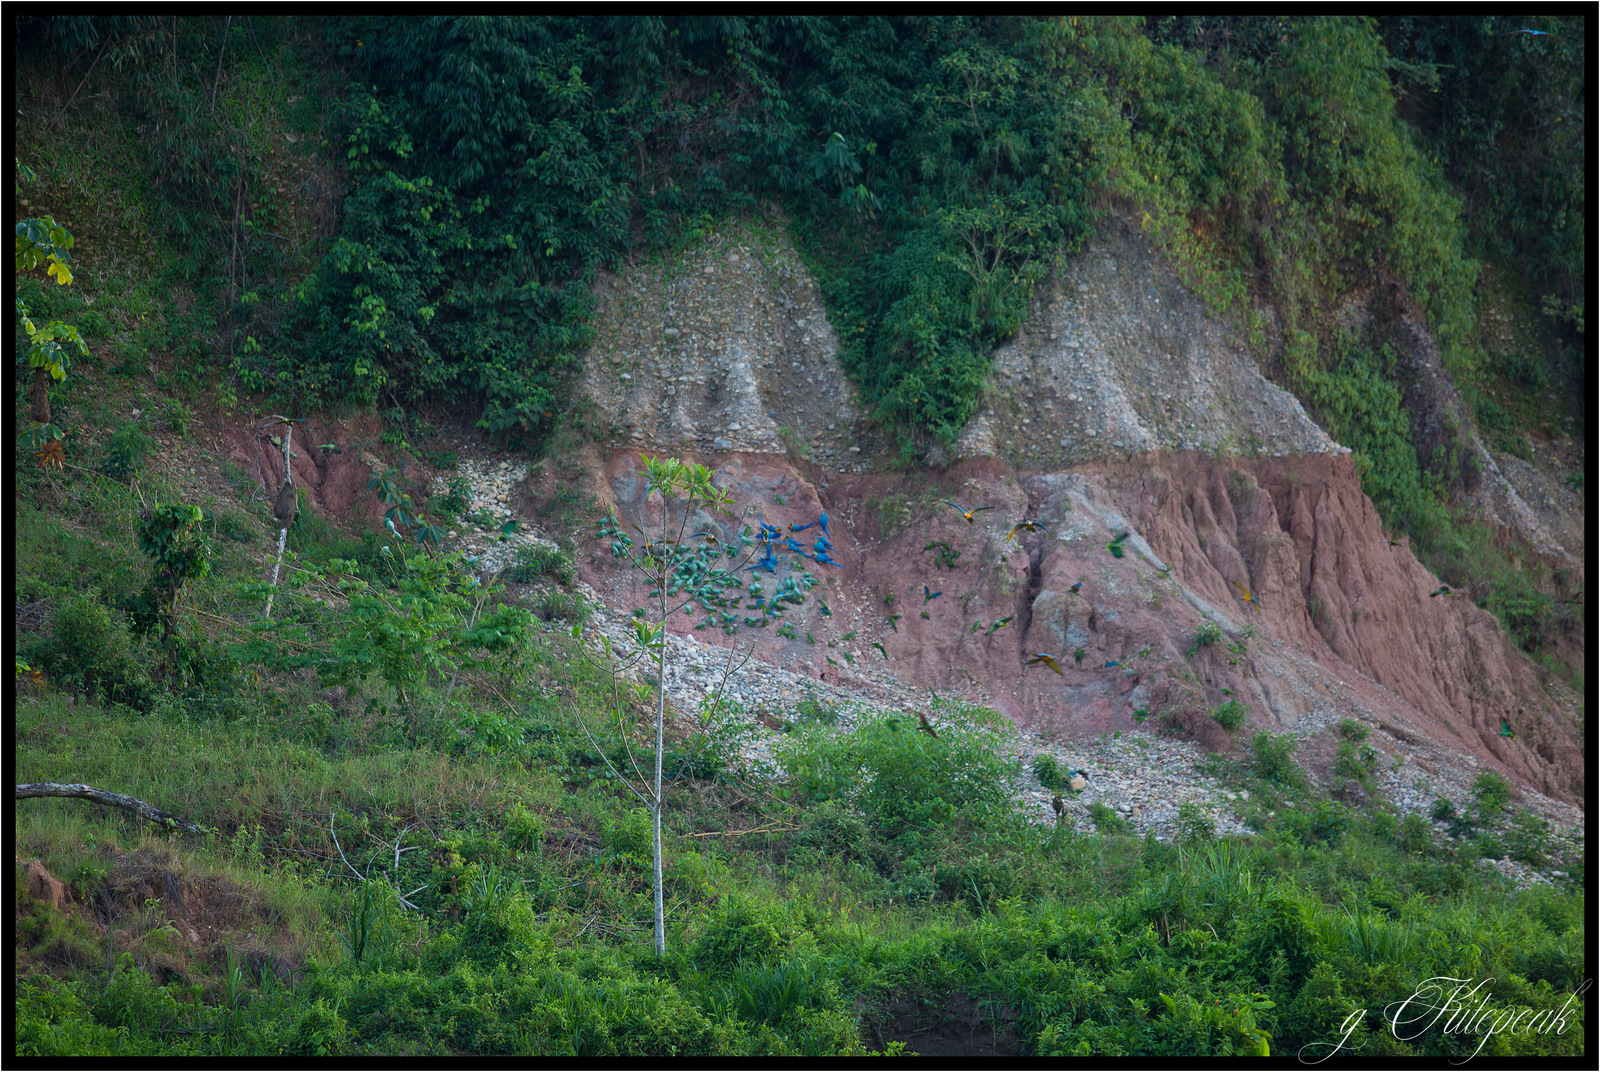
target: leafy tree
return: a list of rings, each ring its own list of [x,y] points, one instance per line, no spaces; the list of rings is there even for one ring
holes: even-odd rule
[[[665,956],[663,861],[661,833],[665,708],[664,682],[669,660],[666,626],[669,616],[699,603],[708,609],[732,605],[724,593],[743,586],[737,573],[721,566],[718,560],[738,558],[741,551],[755,546],[747,526],[735,546],[723,546],[722,540],[688,532],[693,519],[709,510],[731,515],[732,498],[713,482],[711,469],[701,465],[645,455],[646,481],[645,510],[649,514],[653,495],[659,505],[659,520],[647,521],[651,533],[638,529],[643,541],[637,545],[611,514],[600,525],[599,536],[610,539],[613,557],[624,559],[649,580],[657,617],[653,624],[641,615],[633,622],[637,650],[619,659],[606,636],[600,640],[613,669],[613,680],[623,670],[643,663],[650,667],[650,677],[638,688],[641,700],[655,689],[653,773],[646,776],[623,736],[631,778],[595,743],[611,773],[621,780],[650,813],[653,836],[653,873],[656,954]],[[781,582],[770,601],[770,613],[779,614],[784,606],[803,603],[805,584],[790,577]],[[623,704],[614,702],[611,714],[621,728],[624,716]]]
[[[169,646],[175,632],[179,602],[188,583],[208,576],[212,551],[203,527],[209,516],[198,506],[175,504],[157,504],[147,511],[140,524],[138,538],[140,550],[153,561],[155,572],[150,582],[132,604],[134,624],[145,631],[159,624],[163,644]]]
[[[18,436],[18,442],[32,450],[41,467],[61,469],[64,464],[63,431],[51,422],[49,391],[52,382],[64,382],[71,355],[63,344],[70,344],[83,357],[89,353],[76,328],[57,319],[38,326],[21,297],[14,298],[16,312],[30,342],[24,359],[33,372],[29,393],[31,424]],[[70,250],[74,244],[73,236],[50,216],[25,219],[15,225],[15,269],[30,272],[44,265],[46,274],[62,286],[71,285]],[[34,181],[37,176],[18,160],[17,195],[21,195],[21,181]]]

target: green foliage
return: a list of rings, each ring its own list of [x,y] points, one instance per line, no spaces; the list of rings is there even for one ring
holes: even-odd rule
[[[199,506],[157,503],[142,516],[138,534],[139,549],[151,560],[154,570],[151,580],[129,606],[132,623],[140,632],[150,632],[159,626],[163,645],[173,650],[179,604],[187,586],[209,575],[213,553],[205,528],[209,516]]]
[[[1201,844],[1215,839],[1215,831],[1213,819],[1201,806],[1193,802],[1185,802],[1179,805],[1177,820],[1176,839],[1180,844],[1190,845]]]
[[[395,942],[395,917],[398,912],[394,889],[384,881],[362,881],[351,894],[338,935],[349,963],[358,968],[370,968],[384,963]]]
[[[1189,650],[1188,654],[1192,656],[1203,646],[1209,646],[1221,642],[1225,637],[1222,627],[1217,622],[1207,619],[1202,621],[1197,630],[1194,642]]]
[[[1098,801],[1094,801],[1090,806],[1091,817],[1099,832],[1107,835],[1118,834],[1124,834],[1130,831],[1130,825],[1114,810]]]
[[[571,554],[547,543],[519,545],[509,577],[514,583],[527,584],[539,577],[547,577],[563,585],[571,585],[576,577],[576,566]]]
[[[887,839],[915,839],[941,828],[967,831],[1004,821],[1013,808],[1008,782],[1016,774],[1016,762],[1006,758],[995,739],[1002,726],[998,716],[981,708],[944,708],[937,739],[920,732],[910,719],[880,719],[864,722],[846,734],[835,735],[819,727],[791,734],[779,757],[798,799],[812,803],[841,799],[855,802],[872,833]]]
[[[127,422],[105,441],[101,471],[114,480],[127,481],[142,474],[147,456],[154,450],[156,444],[140,422]]]
[[[1366,740],[1370,733],[1369,727],[1353,719],[1344,719],[1339,722],[1337,729],[1339,735],[1349,742],[1360,742]]]
[[[1255,735],[1251,742],[1256,772],[1263,778],[1288,788],[1296,788],[1304,784],[1304,774],[1293,759],[1295,743],[1293,736],[1289,734],[1275,736],[1264,731]]]
[[[1034,760],[1033,770],[1041,785],[1052,790],[1059,790],[1066,782],[1066,778],[1055,759],[1048,754],[1040,753]]]
[[[1248,715],[1248,709],[1244,703],[1237,699],[1227,701],[1212,712],[1212,718],[1220,725],[1231,734],[1241,727],[1245,722]]]
[[[517,657],[533,616],[524,608],[489,602],[500,590],[485,589],[457,554],[438,558],[420,555],[402,561],[391,553],[384,553],[393,585],[377,585],[359,575],[355,562],[333,558],[324,569],[310,568],[296,575],[289,592],[283,596],[284,610],[275,620],[254,625],[255,639],[232,647],[240,661],[289,668],[311,666],[324,685],[365,686],[375,676],[393,690],[408,732],[418,736],[427,731],[418,691],[446,675],[493,665]],[[345,600],[347,609],[331,624],[302,612],[308,607],[307,586]]]
[[[1480,772],[1473,784],[1472,791],[1479,814],[1486,818],[1497,818],[1504,810],[1511,798],[1511,785],[1504,777],[1489,769]]]
[[[141,665],[125,624],[120,618],[114,619],[101,601],[99,593],[91,590],[68,600],[57,608],[51,640],[41,647],[30,650],[28,658],[42,667],[49,678],[65,688],[137,707],[144,707],[152,697],[152,684],[149,673]]]

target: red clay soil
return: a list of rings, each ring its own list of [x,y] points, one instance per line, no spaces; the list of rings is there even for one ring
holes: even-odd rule
[[[1547,699],[1536,671],[1487,614],[1459,596],[1429,598],[1439,583],[1403,546],[1390,546],[1348,454],[1249,459],[1161,453],[1095,463],[1064,473],[1017,475],[995,459],[968,460],[940,474],[830,474],[775,454],[741,454],[707,459],[753,524],[758,511],[778,527],[813,521],[826,507],[838,568],[810,566],[822,582],[805,606],[787,616],[801,636],[789,641],[769,629],[694,632],[704,642],[738,647],[787,669],[842,682],[884,666],[871,642],[883,643],[892,672],[905,684],[966,692],[1027,727],[1074,737],[1104,733],[1165,715],[1203,731],[1216,725],[1204,714],[1233,696],[1245,701],[1258,727],[1289,728],[1305,717],[1366,711],[1402,740],[1414,734],[1503,770],[1516,781],[1561,800],[1582,802],[1586,763],[1575,718]],[[592,490],[627,523],[643,523],[643,482],[637,455],[593,453],[586,468],[600,478]],[[622,572],[599,540],[580,559],[580,573],[618,609],[648,605],[645,586]],[[834,640],[855,629],[858,664],[828,666],[826,645],[805,643],[804,633]],[[1132,531],[1124,558],[1113,558],[1105,546],[1123,527]],[[992,507],[970,523],[942,500]],[[1195,645],[1207,617],[1224,628],[1219,642]],[[1049,531],[1005,536],[1025,516],[1044,523]],[[728,519],[704,514],[690,524],[732,532]],[[687,634],[703,616],[676,615],[670,630]],[[1064,673],[1023,661],[1039,652],[1051,654]],[[1256,594],[1260,609],[1246,605],[1236,584]],[[1502,719],[1514,726],[1516,739],[1498,736]],[[960,551],[949,569],[938,561]]]

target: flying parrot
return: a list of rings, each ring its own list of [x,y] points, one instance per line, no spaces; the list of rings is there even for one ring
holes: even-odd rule
[[[1124,556],[1123,541],[1127,539],[1132,533],[1128,531],[1124,531],[1116,536],[1106,545],[1106,549],[1111,553],[1114,558],[1120,559]]]
[[[1018,531],[1025,530],[1031,532],[1044,530],[1044,526],[1039,522],[1027,519],[1024,519],[1015,525],[1006,538],[1008,542],[1015,536]]]
[[[994,509],[994,506],[983,506],[967,510],[959,504],[945,499],[945,503],[954,507],[962,514],[969,524],[973,523],[975,514],[982,511]]]
[[[1256,597],[1249,589],[1235,581],[1230,581],[1234,586],[1240,590],[1244,597],[1246,603],[1255,607],[1258,612],[1262,609]]]
[[[1026,665],[1031,665],[1042,662],[1059,675],[1064,676],[1064,673],[1051,654],[1045,653],[1038,653],[1031,659],[1027,660]]]

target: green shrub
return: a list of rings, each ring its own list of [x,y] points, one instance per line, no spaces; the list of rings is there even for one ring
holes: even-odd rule
[[[1251,745],[1256,773],[1261,777],[1289,788],[1298,788],[1305,783],[1304,774],[1294,760],[1295,741],[1292,735],[1275,736],[1263,730],[1254,736]]]
[[[57,610],[52,637],[32,658],[43,666],[47,675],[63,688],[84,692],[109,702],[121,702],[137,707],[147,707],[152,697],[152,682],[140,659],[135,657],[133,641],[121,616],[115,619],[102,603],[98,592],[89,592],[70,599]]]
[[[1363,724],[1352,719],[1344,719],[1337,726],[1340,736],[1349,741],[1357,742],[1365,740],[1369,735],[1369,728]]]
[[[155,443],[139,422],[129,422],[123,424],[104,444],[101,471],[115,480],[125,481],[143,472],[146,458],[155,447]]]
[[[788,738],[779,756],[798,798],[813,802],[834,799],[853,799],[873,832],[890,839],[943,826],[984,826],[1011,818],[1015,807],[1008,786],[1019,765],[1008,757],[1000,736],[1010,727],[1000,716],[984,709],[943,705],[936,739],[919,731],[917,723],[908,718],[866,720],[847,734],[834,736],[818,725]]]
[[[1511,784],[1502,776],[1493,771],[1485,770],[1478,775],[1473,784],[1472,791],[1479,814],[1485,818],[1494,818],[1501,814],[1511,799]]]
[[[741,964],[768,964],[774,962],[802,930],[780,904],[734,896],[727,899],[708,919],[693,948],[691,959],[702,967],[732,968]]]
[[[1504,839],[1511,857],[1537,868],[1545,867],[1548,863],[1551,848],[1550,837],[1550,823],[1527,810],[1517,810],[1511,814],[1504,832]]]
[[[1041,753],[1035,757],[1033,769],[1035,775],[1043,787],[1058,791],[1067,781],[1054,757]]]
[[[1101,834],[1125,834],[1131,829],[1129,823],[1125,820],[1113,809],[1100,802],[1096,801],[1090,805],[1091,819]]]
[[[509,573],[510,581],[521,584],[528,584],[540,577],[547,577],[563,585],[571,585],[576,578],[576,567],[572,555],[553,545],[542,543],[520,545],[516,553],[515,563]]]
[[[594,610],[583,597],[575,593],[556,589],[552,589],[541,594],[533,606],[534,615],[545,622],[561,621],[580,626],[587,622]]]
[[[1247,717],[1248,709],[1244,703],[1236,698],[1226,702],[1212,712],[1212,718],[1231,734],[1240,728],[1244,723]]]
[[[1189,655],[1194,655],[1200,647],[1213,645],[1222,641],[1225,635],[1222,628],[1218,623],[1208,619],[1203,621],[1198,628],[1195,637],[1194,642],[1189,650]]]
[[[1176,824],[1176,839],[1179,843],[1189,845],[1202,844],[1216,838],[1213,818],[1199,805],[1189,800],[1180,804]]]
[[[800,829],[793,835],[793,845],[798,849],[809,850],[817,859],[869,860],[870,835],[865,821],[849,801],[836,799],[822,801],[806,812],[802,820]]]

